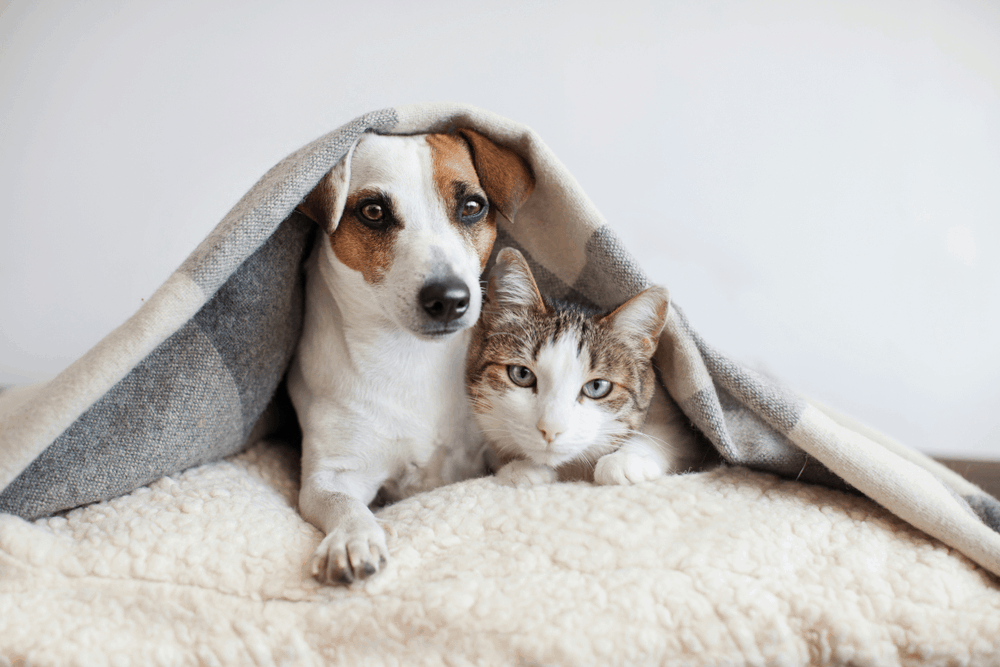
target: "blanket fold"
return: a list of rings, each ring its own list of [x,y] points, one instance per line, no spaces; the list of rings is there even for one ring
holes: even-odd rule
[[[302,266],[314,234],[311,223],[293,209],[322,177],[340,160],[363,132],[402,134],[472,128],[519,152],[533,167],[537,187],[512,224],[500,219],[496,248],[515,247],[527,257],[541,290],[553,296],[610,309],[647,285],[647,278],[566,168],[530,128],[465,105],[439,104],[402,107],[368,113],[293,153],[269,171],[136,314],[55,379],[35,388],[0,394],[0,511],[31,519],[123,494],[162,476],[240,451],[280,382],[297,343],[302,311]],[[905,521],[961,552],[995,575],[1000,575],[1000,502],[924,456],[835,414],[732,360],[704,341],[674,304],[655,359],[668,392],[727,462],[800,480],[860,491]]]

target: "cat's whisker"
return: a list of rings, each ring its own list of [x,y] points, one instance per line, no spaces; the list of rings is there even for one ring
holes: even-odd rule
[[[516,334],[515,332],[506,330],[501,330],[499,331],[495,331],[487,334],[486,338],[491,338],[495,336],[499,336],[503,335],[510,336],[514,337],[515,340],[521,340]]]
[[[528,329],[526,323],[522,321],[518,321],[517,324],[524,334],[529,337],[532,337],[532,331]]]
[[[532,338],[534,332],[528,328],[527,323],[520,319],[514,319],[511,321],[504,322],[505,325],[512,326],[515,328],[520,330],[523,334],[529,338]],[[505,328],[497,331],[496,333],[504,332],[513,334],[514,333]]]
[[[523,320],[517,320],[513,322],[514,327],[519,330],[527,336],[531,338],[534,333],[527,325]]]
[[[492,429],[480,429],[480,432],[486,434],[498,433],[501,434],[505,434],[509,431],[501,428],[494,428]]]
[[[627,429],[627,433],[644,437],[658,444],[666,450],[671,452],[675,449],[674,445],[664,440],[635,429]]]
[[[511,443],[495,442],[494,445],[495,452],[499,455],[513,454],[518,455],[522,453],[518,447]]]
[[[506,331],[500,331],[491,333],[486,336],[487,339],[499,335],[505,335],[510,336],[516,341],[521,344],[525,348],[529,348],[531,347],[528,342],[521,338],[517,336],[512,332]]]
[[[602,438],[612,441],[626,437],[629,431],[627,428],[622,428],[617,423],[605,425],[595,434],[595,440]]]

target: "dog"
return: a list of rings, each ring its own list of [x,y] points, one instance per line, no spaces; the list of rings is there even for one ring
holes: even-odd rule
[[[368,506],[376,500],[396,500],[423,490],[483,474],[483,446],[468,405],[464,385],[464,367],[471,327],[479,317],[482,298],[480,280],[495,241],[498,213],[511,221],[536,184],[526,160],[477,132],[463,129],[452,133],[393,136],[366,133],[297,207],[322,228],[306,266],[306,302],[302,334],[286,382],[304,436],[299,513],[326,534],[310,560],[311,573],[321,582],[351,584],[376,575],[388,562],[385,533]]]

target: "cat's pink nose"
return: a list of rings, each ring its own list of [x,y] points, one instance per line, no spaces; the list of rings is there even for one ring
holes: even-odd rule
[[[553,423],[540,419],[536,426],[539,431],[547,443],[550,444],[565,430],[563,425]]]

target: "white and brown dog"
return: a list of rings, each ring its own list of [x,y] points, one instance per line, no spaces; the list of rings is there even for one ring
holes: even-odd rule
[[[376,574],[388,558],[384,531],[368,507],[379,493],[392,500],[481,473],[482,446],[467,403],[464,385],[464,366],[470,328],[479,317],[481,302],[480,275],[488,260],[496,234],[497,212],[510,220],[535,186],[530,168],[517,154],[468,129],[456,133],[401,136],[365,134],[298,207],[324,229],[308,262],[304,329],[288,375],[288,387],[303,433],[302,484],[299,499],[300,514],[326,534],[311,560],[312,574],[322,582],[350,583]]]

